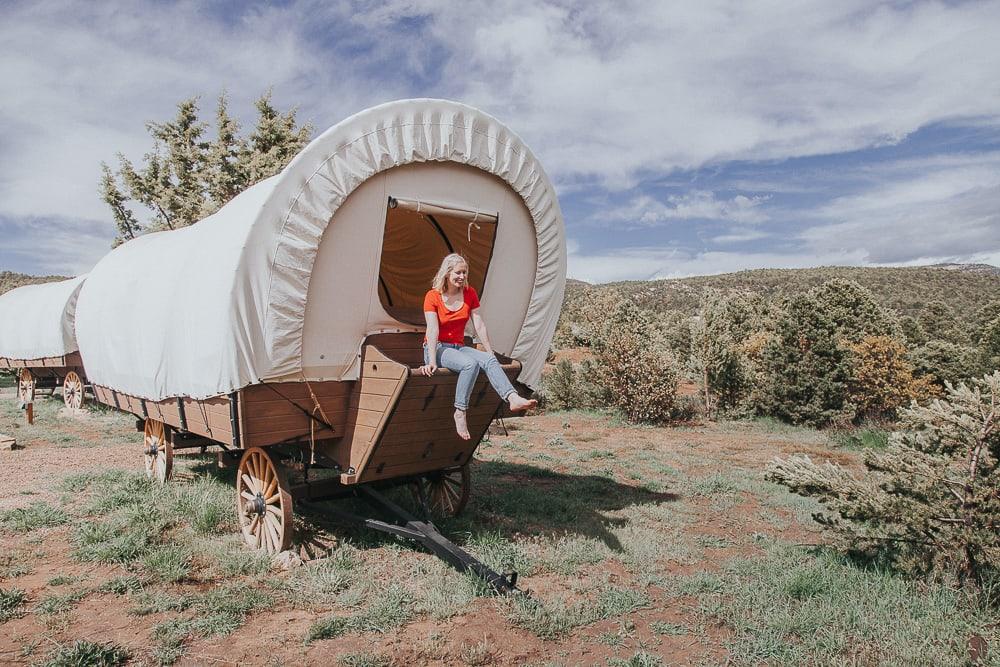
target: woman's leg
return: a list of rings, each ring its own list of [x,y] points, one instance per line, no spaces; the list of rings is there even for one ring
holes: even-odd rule
[[[462,352],[475,359],[478,364],[485,372],[490,383],[499,396],[508,403],[513,411],[521,411],[529,409],[537,405],[537,401],[522,398],[517,392],[503,370],[495,355],[469,347],[463,347]]]
[[[458,377],[456,385],[455,406],[456,410],[454,415],[457,433],[462,439],[470,439],[465,411],[467,410],[473,387],[478,376],[479,370],[479,365],[475,359],[468,355],[463,350],[441,346],[438,352],[439,365],[458,373]]]

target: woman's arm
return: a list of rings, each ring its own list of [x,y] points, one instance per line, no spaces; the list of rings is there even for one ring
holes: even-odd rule
[[[436,361],[436,352],[438,343],[439,331],[439,321],[436,312],[428,311],[424,312],[426,323],[426,334],[429,364],[420,367],[420,372],[425,375],[430,376],[434,374],[438,367]]]
[[[480,315],[480,310],[477,308],[471,312],[471,318],[478,338],[484,347],[486,352],[490,354],[494,354],[484,318]]]

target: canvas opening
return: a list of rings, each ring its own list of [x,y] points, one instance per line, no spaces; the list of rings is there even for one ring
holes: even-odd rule
[[[462,209],[413,200],[390,197],[388,201],[379,272],[378,293],[382,306],[389,315],[401,322],[418,325],[425,323],[422,307],[424,297],[443,258],[454,251],[463,255],[469,264],[469,284],[482,296],[496,237],[498,215],[467,209]]]

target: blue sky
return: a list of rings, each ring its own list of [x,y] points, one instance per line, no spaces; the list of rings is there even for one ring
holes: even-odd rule
[[[270,87],[279,106],[293,106],[320,131],[366,106],[404,97],[446,97],[478,106],[503,120],[533,148],[557,186],[567,225],[570,276],[596,282],[717,273],[745,268],[1000,261],[1000,3],[967,2],[594,2],[418,1],[344,3],[290,0],[264,4],[237,2],[7,2],[0,6],[0,85],[0,270],[72,274],[86,271],[109,249],[114,225],[96,193],[100,162],[121,152],[136,161],[152,147],[143,123],[169,117],[180,98],[199,96],[208,119],[219,91],[227,90],[233,112],[251,124],[253,99]]]

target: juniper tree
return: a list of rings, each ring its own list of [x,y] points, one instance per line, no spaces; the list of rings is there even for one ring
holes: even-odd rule
[[[980,372],[980,356],[975,348],[939,340],[932,340],[924,345],[912,350],[910,358],[918,375],[924,376],[942,389],[948,381],[954,383],[972,377]]]
[[[888,561],[906,571],[943,578],[953,577],[966,586],[979,586],[1000,574],[1000,371],[967,384],[947,385],[945,399],[903,410],[900,429],[892,435],[887,450],[866,452],[864,473],[858,474],[833,463],[818,464],[803,455],[773,461],[766,475],[799,494],[818,498],[827,508],[813,517],[842,540],[842,546]]]
[[[796,295],[788,303],[784,315],[779,319],[774,337],[766,345],[763,352],[763,367],[769,381],[762,397],[762,407],[767,413],[796,424],[823,425],[853,416],[853,410],[847,400],[849,375],[849,366],[847,354],[837,341],[838,327],[813,294]]]
[[[987,372],[991,372],[996,370],[1000,370],[1000,315],[999,315],[985,326],[979,338],[979,346],[982,368]]]
[[[141,165],[137,166],[120,153],[117,173],[102,162],[101,196],[111,209],[119,232],[115,245],[147,231],[174,229],[193,224],[216,210],[244,189],[280,171],[308,141],[312,131],[311,125],[298,126],[295,109],[282,113],[272,105],[270,91],[255,102],[258,122],[248,138],[240,138],[238,123],[229,115],[225,95],[219,97],[216,118],[216,138],[208,139],[205,135],[208,125],[199,120],[197,98],[188,99],[178,103],[175,118],[164,122],[149,122],[146,126],[154,141],[153,149],[144,155]],[[135,208],[145,208],[147,213],[143,222],[135,212]]]
[[[852,343],[856,343],[866,336],[889,336],[895,338],[902,338],[902,329],[898,320],[893,312],[882,307],[871,292],[853,280],[832,279],[812,290],[812,295],[824,309],[832,320],[841,338]]]
[[[711,414],[716,407],[730,411],[748,409],[747,401],[755,382],[758,359],[750,353],[747,344],[754,336],[770,330],[770,307],[758,294],[746,292],[736,292],[726,295],[710,289],[702,298],[698,316],[691,324],[690,365],[701,384],[706,413]]]
[[[973,343],[978,345],[988,329],[997,318],[1000,318],[1000,299],[995,299],[987,302],[978,309],[971,324],[970,337]]]
[[[918,320],[929,340],[938,340],[961,345],[969,342],[969,337],[953,309],[947,304],[939,300],[934,300],[926,303],[920,313]]]

